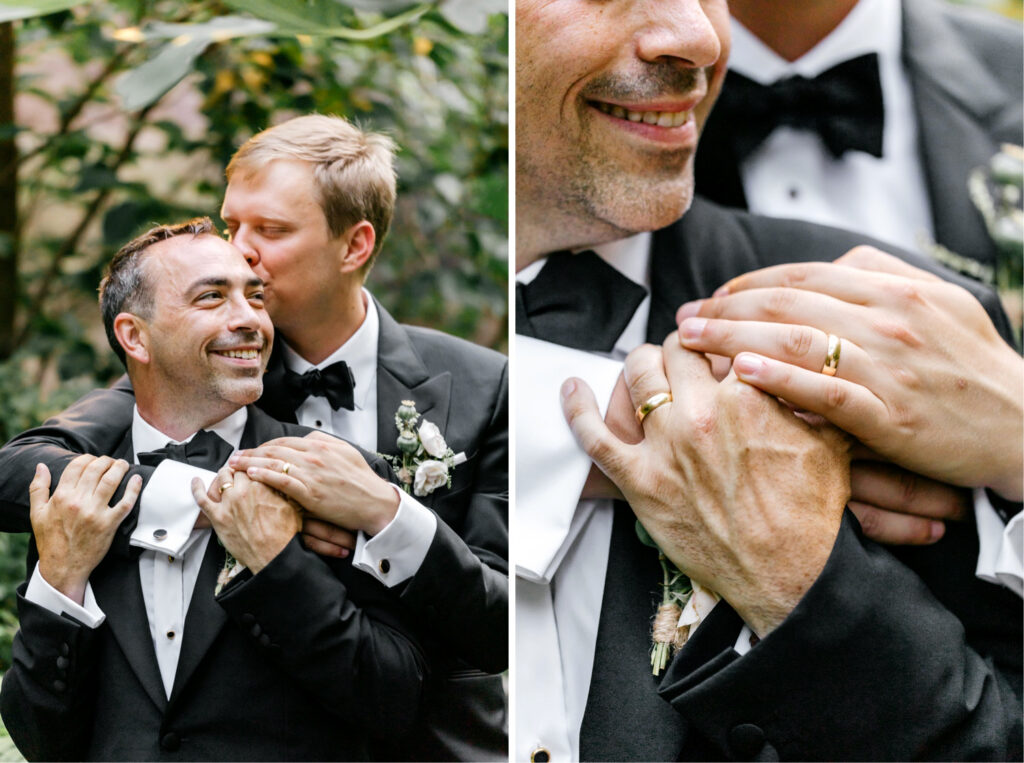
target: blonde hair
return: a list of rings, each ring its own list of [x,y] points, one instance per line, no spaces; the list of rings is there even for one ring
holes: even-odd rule
[[[257,134],[244,143],[233,156],[226,169],[228,183],[236,172],[246,175],[256,172],[276,159],[297,159],[311,163],[318,202],[324,212],[331,235],[336,237],[364,219],[373,226],[376,236],[373,252],[366,265],[367,270],[379,251],[390,226],[396,198],[396,175],[392,160],[398,146],[386,135],[363,131],[342,117],[313,114],[294,118]]]

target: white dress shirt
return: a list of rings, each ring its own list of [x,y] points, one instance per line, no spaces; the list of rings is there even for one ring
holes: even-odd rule
[[[750,211],[763,215],[801,219],[858,231],[911,250],[921,250],[922,237],[930,241],[934,231],[924,170],[919,155],[918,128],[909,77],[902,63],[902,21],[900,0],[861,0],[834,31],[799,59],[789,63],[763,43],[739,22],[732,19],[732,46],[728,68],[764,85],[792,75],[813,77],[840,63],[867,53],[878,53],[884,108],[883,156],[879,158],[861,151],[848,151],[836,160],[815,132],[785,126],[777,128],[739,168]]]
[[[603,416],[627,353],[644,342],[650,307],[650,295],[643,300],[609,356],[578,351],[522,336],[514,337],[517,368],[514,381],[517,400],[530,400],[530,406],[518,406],[516,448],[517,480],[516,510],[511,531],[516,565],[516,586],[515,757],[525,761],[539,747],[549,751],[552,760],[578,760],[580,732],[588,696],[611,540],[614,507],[611,500],[578,500],[591,463],[576,442],[562,414],[558,395],[561,382],[573,375],[590,384]],[[649,289],[649,250],[651,234],[645,233],[593,249],[596,253],[625,276]],[[545,264],[539,261],[518,272],[517,281],[529,284]],[[749,630],[744,629],[736,643],[741,653],[749,649]]]
[[[174,554],[145,548],[139,556],[139,576],[150,633],[166,695],[170,697],[184,635],[185,620],[211,530],[190,530],[185,541]],[[90,627],[98,627],[105,618],[94,597],[91,585],[87,584],[84,606],[80,606],[50,586],[39,573],[38,564],[26,592],[26,598],[58,614],[67,613]],[[169,443],[188,442],[194,435],[179,442],[166,436],[143,419],[136,406],[133,415],[132,438],[134,463],[138,463],[137,454],[162,448]],[[242,408],[216,424],[205,429],[216,433],[237,450],[247,419],[247,410]],[[207,486],[214,473],[197,469],[205,477]],[[178,462],[167,460],[163,463],[187,466]]]

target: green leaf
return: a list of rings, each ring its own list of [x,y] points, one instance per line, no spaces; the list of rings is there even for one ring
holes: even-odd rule
[[[191,71],[193,63],[212,41],[208,38],[191,38],[183,42],[175,41],[164,46],[156,57],[151,59],[119,80],[115,88],[122,100],[122,106],[125,111],[133,112],[155,102],[186,76]]]
[[[225,0],[227,6],[244,11],[277,24],[279,35],[303,34],[313,36],[324,36],[363,41],[382,36],[414,21],[431,8],[432,3],[422,3],[373,27],[362,29],[355,28],[351,25],[355,17],[351,10],[335,0]]]
[[[438,9],[447,22],[464,33],[473,35],[482,34],[487,30],[488,17],[493,13],[507,13],[507,6],[504,0],[444,0]]]
[[[0,0],[0,23],[42,16],[66,10],[72,7],[85,4],[80,0]]]
[[[638,519],[635,524],[635,530],[638,538],[642,544],[657,549],[658,546]]]
[[[183,24],[156,22],[145,26],[142,30],[143,38],[148,39],[173,39],[181,37],[204,39],[217,42],[240,37],[266,35],[276,31],[277,25],[269,21],[238,16],[221,16],[204,23],[190,24]]]

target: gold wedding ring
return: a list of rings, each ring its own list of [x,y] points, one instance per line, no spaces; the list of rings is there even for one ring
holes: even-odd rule
[[[233,486],[233,483],[229,481],[230,482],[225,482],[221,484],[220,488],[222,495],[224,491],[225,491]]]
[[[281,469],[281,472],[286,475],[288,474],[291,467],[291,466],[290,462],[284,462],[284,464]]]
[[[828,348],[824,364],[821,373],[831,377],[836,375],[841,352],[841,339],[834,334],[828,334]]]
[[[663,392],[653,395],[636,408],[636,418],[641,425],[648,414],[657,408],[667,403],[672,402],[673,398],[670,392]]]

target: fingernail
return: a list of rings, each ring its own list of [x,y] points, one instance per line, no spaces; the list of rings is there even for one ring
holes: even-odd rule
[[[681,335],[684,340],[696,340],[701,337],[707,324],[707,319],[696,317],[684,320],[680,326],[680,331]]]
[[[568,399],[576,390],[576,383],[574,379],[567,379],[561,387],[560,392],[562,400]]]
[[[247,476],[248,475],[253,475],[258,471],[257,467],[249,467],[246,471]]]
[[[755,377],[767,368],[767,364],[760,358],[754,355],[744,353],[735,357],[733,364],[733,368],[739,378],[748,377]]]
[[[697,300],[683,304],[677,312],[677,322],[680,322],[687,318],[695,316],[699,312],[704,300]]]
[[[941,521],[931,521],[930,538],[932,542],[939,540],[944,535],[945,529],[945,524]]]
[[[238,454],[234,454],[229,457],[228,462],[229,465],[234,465],[238,463],[239,459],[239,455]]]
[[[730,292],[728,285],[723,285],[716,289],[713,293],[712,297],[720,297],[727,296]]]

